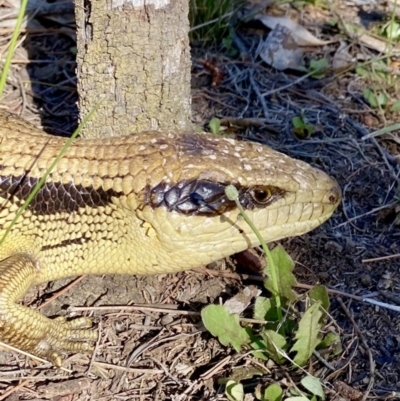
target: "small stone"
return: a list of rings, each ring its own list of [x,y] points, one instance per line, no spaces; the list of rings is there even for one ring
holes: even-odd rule
[[[166,326],[172,323],[173,321],[174,320],[172,315],[168,314],[164,316],[160,319],[160,323],[162,326]]]
[[[367,287],[371,285],[372,279],[371,281],[371,276],[367,274],[366,274],[362,276],[361,276],[360,280],[362,285],[365,287]]]

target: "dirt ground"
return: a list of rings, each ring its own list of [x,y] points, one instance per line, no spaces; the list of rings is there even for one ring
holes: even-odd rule
[[[256,55],[257,43],[265,33],[265,26],[247,24],[236,31],[233,39],[234,47],[241,49],[241,54],[231,55],[224,47],[193,48],[193,117],[195,125],[204,125],[215,115],[229,131],[239,138],[261,142],[322,169],[337,180],[343,191],[343,202],[329,221],[309,234],[281,242],[296,262],[295,274],[300,285],[323,283],[330,290],[332,319],[342,339],[343,353],[326,361],[322,357],[314,358],[306,370],[322,379],[328,399],[357,401],[368,395],[370,399],[389,400],[400,399],[400,312],[389,308],[400,306],[399,155],[398,136],[363,140],[367,133],[396,122],[396,113],[382,114],[368,105],[362,94],[369,82],[351,70],[338,74],[331,72],[319,79],[294,71],[279,72],[269,66]],[[207,268],[178,274],[149,277],[104,276],[60,281],[32,289],[23,302],[37,308],[46,302],[42,310],[48,317],[66,313],[71,317],[87,314],[98,324],[101,335],[94,355],[78,354],[65,359],[64,370],[53,369],[50,364],[38,364],[15,352],[0,352],[0,400],[225,400],[223,380],[243,368],[261,368],[262,374],[242,382],[250,400],[255,388],[276,381],[289,387],[296,385],[300,373],[287,365],[262,364],[250,355],[239,355],[230,348],[224,347],[202,327],[199,313],[204,305],[227,300],[250,285],[263,289],[260,273],[238,266],[234,257]],[[55,1],[52,13],[37,13],[27,29],[15,56],[2,106],[53,132],[64,134],[72,132],[77,122],[73,10],[70,4]],[[292,118],[301,115],[316,131],[306,139],[293,133]],[[315,28],[322,17],[309,5],[302,23]],[[312,55],[332,56],[337,45],[333,44],[309,50]],[[348,6],[355,15],[371,14],[370,6]],[[0,44],[3,49],[9,41],[11,30],[3,29]],[[364,298],[380,301],[382,305],[367,303]],[[333,33],[324,28],[317,31],[328,36]],[[12,3],[3,3],[3,8],[12,9]],[[355,43],[353,52],[361,51]]]

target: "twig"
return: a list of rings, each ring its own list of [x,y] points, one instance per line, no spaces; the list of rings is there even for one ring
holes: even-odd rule
[[[362,263],[367,263],[379,261],[387,260],[395,258],[399,258],[400,257],[400,253],[397,254],[391,255],[390,255],[379,257],[367,259],[362,259]]]
[[[360,330],[352,315],[345,305],[341,298],[338,298],[338,301],[342,309],[351,322],[354,328],[357,335],[361,341],[368,353],[369,359],[370,369],[369,382],[366,391],[363,396],[363,401],[366,401],[370,392],[373,387],[374,383],[375,365],[372,354],[371,350],[364,336]]]
[[[85,278],[87,276],[81,276],[74,280],[61,290],[59,291],[46,301],[37,308],[39,310],[43,308],[52,302],[59,297],[67,292]]]

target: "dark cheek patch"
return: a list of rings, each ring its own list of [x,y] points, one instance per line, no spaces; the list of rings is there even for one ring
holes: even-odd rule
[[[182,181],[177,184],[173,185],[165,183],[161,183],[154,187],[146,189],[145,202],[153,208],[164,207],[170,211],[174,211],[188,215],[192,215],[217,216],[236,208],[236,203],[228,199],[225,194],[225,189],[228,184],[215,182],[204,180],[194,180],[190,181]],[[263,203],[257,202],[252,195],[252,188],[248,187],[244,187],[236,184],[239,195],[240,202],[245,209],[263,208],[285,195],[284,191],[275,187],[269,187],[271,191],[271,197]]]
[[[225,195],[225,185],[208,181],[200,180],[184,181],[172,186],[165,183],[162,183],[148,190],[147,199],[147,203],[153,208],[164,207],[171,211],[176,211],[180,213],[187,214],[205,215],[209,216],[218,215],[230,210],[236,208],[235,202],[228,200]]]

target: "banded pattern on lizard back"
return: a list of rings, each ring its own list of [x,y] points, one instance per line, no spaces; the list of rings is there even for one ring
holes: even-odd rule
[[[318,226],[330,217],[340,201],[340,191],[336,182],[320,171],[303,162],[291,158],[262,145],[203,134],[167,132],[146,132],[126,137],[75,141],[58,163],[37,195],[14,225],[0,247],[0,340],[51,360],[57,365],[61,364],[60,352],[90,349],[88,343],[96,338],[95,332],[85,329],[91,325],[85,318],[66,322],[60,319],[52,320],[16,303],[30,286],[46,281],[84,274],[149,274],[179,271],[203,265],[259,244],[257,238],[243,220],[237,218],[239,213],[234,203],[225,198],[224,188],[231,183],[238,188],[241,202],[267,242],[302,234]],[[60,152],[66,140],[48,135],[20,119],[5,112],[0,112],[0,239],[4,235],[24,201]]]

